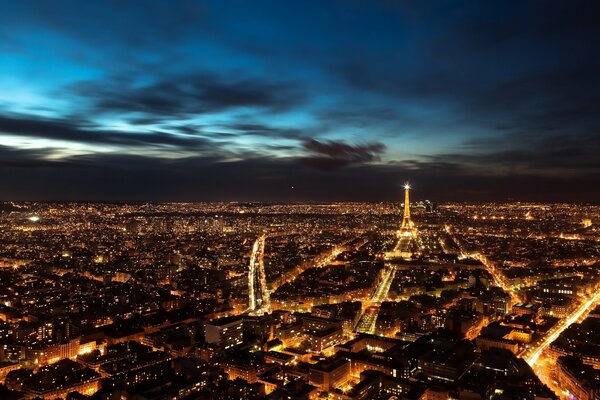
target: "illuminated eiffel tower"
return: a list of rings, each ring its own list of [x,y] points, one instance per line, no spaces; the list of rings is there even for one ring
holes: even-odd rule
[[[405,195],[404,206],[404,210],[402,222],[401,227],[399,233],[401,237],[414,237],[416,232],[414,223],[411,219],[410,214],[410,200],[409,196],[410,186],[408,183],[404,185]]]
[[[415,225],[411,219],[410,208],[410,197],[409,192],[411,188],[408,183],[404,185],[405,192],[404,209],[402,221],[400,228],[396,233],[398,240],[393,250],[385,253],[385,259],[390,260],[399,259],[401,258],[406,260],[411,259],[413,254],[411,250],[413,246],[413,242],[417,235],[417,231]]]

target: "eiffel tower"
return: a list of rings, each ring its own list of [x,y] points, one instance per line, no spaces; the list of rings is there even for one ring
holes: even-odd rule
[[[404,185],[405,195],[404,206],[404,210],[402,222],[401,227],[399,232],[401,237],[415,237],[415,227],[413,222],[410,216],[410,201],[409,196],[410,186],[408,183]]]

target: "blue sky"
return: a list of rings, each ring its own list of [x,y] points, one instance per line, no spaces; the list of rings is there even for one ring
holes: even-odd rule
[[[0,24],[0,176],[6,183],[0,191],[1,199],[290,200],[380,200],[397,198],[401,182],[410,179],[423,195],[441,200],[529,199],[568,200],[558,188],[567,186],[577,201],[598,201],[599,154],[599,73],[597,7],[594,2],[512,1],[285,1],[60,1],[1,2]]]

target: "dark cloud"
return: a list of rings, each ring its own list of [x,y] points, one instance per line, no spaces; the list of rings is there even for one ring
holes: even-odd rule
[[[373,162],[379,160],[381,154],[385,150],[385,146],[381,143],[373,143],[353,145],[337,141],[319,141],[315,139],[310,139],[303,142],[303,147],[309,154],[309,156],[298,158],[297,161],[301,164],[321,170],[335,170],[352,165]]]
[[[39,193],[46,193],[44,200],[137,200],[192,201],[213,200],[285,202],[290,201],[337,201],[350,199],[368,201],[398,201],[402,194],[402,185],[407,179],[414,185],[414,200],[429,199],[437,202],[452,201],[571,201],[600,202],[599,174],[583,176],[578,179],[534,176],[527,174],[490,175],[484,169],[465,171],[458,164],[424,163],[365,164],[350,166],[333,173],[322,173],[309,168],[298,168],[296,160],[264,157],[226,161],[213,157],[193,157],[167,160],[149,157],[118,155],[90,155],[59,163],[58,168],[40,164],[35,168],[23,168],[15,166],[3,166],[0,170],[0,200],[24,200],[39,199]],[[22,181],[33,182],[23,186]]]
[[[47,158],[53,154],[50,150],[38,149],[34,150],[24,149],[17,149],[13,147],[0,145],[0,167],[9,168],[29,168],[52,167],[58,167],[63,166],[69,161],[52,161]]]
[[[258,136],[296,140],[300,140],[306,137],[307,131],[291,128],[282,128],[270,126],[264,124],[252,123],[233,123],[220,126],[237,134],[241,135]]]
[[[549,178],[554,177],[577,179],[600,173],[600,146],[598,142],[600,129],[600,65],[592,44],[598,41],[580,33],[598,29],[598,24],[591,25],[588,17],[583,17],[583,25],[577,29],[564,28],[569,36],[577,32],[582,43],[572,45],[586,48],[584,52],[575,52],[563,37],[551,46],[540,41],[553,23],[547,22],[544,27],[516,29],[507,26],[505,32],[482,32],[467,30],[470,35],[486,42],[481,48],[467,39],[441,38],[439,45],[444,51],[432,51],[430,65],[417,71],[399,74],[394,71],[394,63],[371,63],[358,60],[339,65],[334,69],[345,82],[359,91],[394,99],[398,103],[421,109],[432,121],[399,117],[407,128],[434,130],[440,138],[466,131],[474,132],[462,148],[451,154],[439,153],[422,158],[428,163],[456,163],[460,168],[496,176],[520,174]],[[503,50],[495,53],[491,49],[497,45],[501,50],[505,45],[520,48],[522,42],[538,41],[537,50],[524,50],[518,57]],[[350,113],[347,118],[369,121],[358,113]],[[507,67],[506,63],[512,59],[513,63],[523,63],[517,68]],[[550,67],[538,65],[544,58]],[[555,27],[557,36],[562,34],[561,27]],[[499,56],[506,53],[507,59],[497,60]],[[403,130],[398,128],[396,136],[402,135]],[[440,111],[443,115],[444,123],[439,118]],[[536,55],[530,59],[528,52]],[[558,15],[549,19],[559,20]],[[519,25],[524,21],[512,21]],[[445,57],[453,57],[447,63]]]
[[[600,173],[600,164],[598,158],[600,151],[600,130],[568,133],[549,133],[541,134],[534,130],[529,132],[517,131],[510,131],[497,138],[482,138],[466,143],[468,151],[463,153],[443,154],[430,157],[431,160],[449,160],[473,167],[484,165],[493,173],[497,174],[502,171],[507,171],[541,175],[574,177]]]
[[[200,150],[211,146],[211,142],[203,138],[191,138],[175,136],[165,132],[132,132],[110,131],[93,125],[85,121],[50,119],[21,115],[14,116],[0,115],[0,132],[6,134],[29,137],[61,140],[91,144],[100,144],[124,146],[171,146],[189,150]]]
[[[121,77],[100,81],[86,81],[68,86],[67,91],[90,102],[92,111],[111,114],[144,113],[147,117],[140,118],[142,122],[162,119],[172,119],[226,111],[233,108],[247,107],[272,111],[280,111],[301,103],[305,100],[305,95],[295,84],[286,82],[273,82],[258,78],[246,78],[236,77],[227,79],[212,73],[196,73],[187,75],[160,76],[157,81],[140,86],[135,80],[128,77]],[[134,121],[140,121],[139,117],[133,116]]]
[[[198,135],[202,133],[204,128],[200,125],[194,124],[179,124],[177,125],[167,127],[171,130],[173,130],[182,134],[191,135]]]
[[[459,120],[462,127],[478,128],[482,135],[489,134],[490,127],[511,122],[524,131],[543,126],[567,131],[597,128],[600,121],[597,111],[600,105],[600,63],[596,49],[599,43],[600,27],[594,17],[600,10],[600,3],[591,1],[569,2],[552,1],[541,3],[534,1],[512,2],[491,2],[467,3],[457,8],[439,4],[440,14],[447,13],[451,16],[426,35],[413,38],[414,52],[385,54],[367,58],[351,53],[330,64],[333,74],[351,87],[364,93],[392,98],[387,104],[396,102],[398,110],[405,106],[431,112],[433,120],[439,120],[439,110],[447,110],[446,123]],[[425,23],[419,19],[415,23]]]
[[[385,147],[380,142],[357,145],[333,141],[303,140],[300,148],[273,146],[268,149],[276,151],[304,151],[308,156],[293,158],[257,158],[256,154],[236,154],[235,161],[230,161],[219,147],[207,144],[202,156],[171,159],[126,155],[90,155],[51,160],[52,149],[20,150],[5,146],[0,147],[0,175],[3,185],[0,195],[3,200],[24,199],[39,199],[39,192],[47,199],[166,200],[258,200],[262,201],[341,200],[395,200],[400,192],[400,183],[409,180],[417,186],[417,196],[437,200],[509,200],[600,201],[600,194],[596,183],[599,177],[596,156],[600,150],[599,135],[544,136],[515,133],[503,126],[502,130],[509,130],[506,139],[481,139],[469,144],[470,152],[446,154],[389,163],[377,162]],[[82,141],[81,135],[95,135],[87,143],[123,144],[134,145],[164,143],[162,138],[124,140],[121,133],[88,132],[85,124],[78,126],[55,120],[27,120],[3,116],[0,120],[0,131],[20,135]],[[262,131],[262,126],[249,124],[236,128]],[[168,141],[170,145],[187,145],[188,141]],[[297,188],[292,194],[288,188],[292,185]],[[298,169],[298,164],[312,167]],[[36,184],[23,185],[24,181]]]
[[[7,4],[0,18],[6,32],[0,33],[4,56],[0,68],[14,75],[17,94],[1,97],[0,133],[34,139],[56,139],[77,144],[113,146],[119,154],[66,157],[70,147],[38,150],[0,147],[1,193],[5,198],[50,198],[173,199],[288,200],[290,181],[306,200],[395,199],[399,193],[398,183],[411,179],[418,195],[438,200],[533,199],[598,201],[600,114],[599,3],[595,1],[400,2],[391,0],[367,2],[305,2],[262,5],[242,1],[233,8],[214,2],[183,1],[172,4],[149,0],[145,5],[64,0],[61,7],[26,0]],[[118,124],[134,125],[134,132],[125,132],[112,127]],[[55,118],[25,115],[23,110]]]

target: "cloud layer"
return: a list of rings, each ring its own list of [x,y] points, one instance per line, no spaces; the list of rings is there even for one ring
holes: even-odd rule
[[[230,8],[218,1],[165,3],[149,0],[142,5],[105,2],[93,3],[63,0],[56,7],[28,0],[8,4],[0,17],[0,88],[0,199],[142,199],[315,200],[399,199],[399,182],[412,181],[418,195],[436,200],[466,200],[515,199],[599,202],[600,148],[600,80],[598,2],[527,1],[455,2],[343,2],[339,1],[241,2]]]

